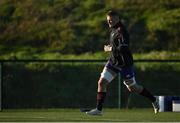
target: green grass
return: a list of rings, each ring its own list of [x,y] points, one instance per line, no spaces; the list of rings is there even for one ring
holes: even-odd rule
[[[174,112],[162,112],[156,115],[153,113],[152,109],[104,109],[104,115],[102,116],[89,116],[84,113],[80,112],[80,110],[78,109],[22,109],[14,110],[16,109],[10,110],[3,110],[0,114],[0,122],[45,122],[43,121],[50,122],[99,122],[176,122],[180,121],[180,113]]]

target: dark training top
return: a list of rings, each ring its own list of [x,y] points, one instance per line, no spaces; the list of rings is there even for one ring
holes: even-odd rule
[[[130,50],[129,49],[129,35],[127,31],[123,25],[120,22],[114,26],[111,31],[110,36],[110,44],[112,47],[112,52],[109,60],[111,64],[117,67],[123,67],[132,66],[133,64],[133,58]]]

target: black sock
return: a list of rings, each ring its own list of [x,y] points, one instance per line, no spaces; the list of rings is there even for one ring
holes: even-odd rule
[[[139,94],[147,98],[152,102],[156,101],[156,99],[147,89],[143,88],[142,92],[140,93]]]
[[[97,95],[97,106],[96,106],[99,111],[102,111],[103,104],[106,96],[106,92],[98,92]]]

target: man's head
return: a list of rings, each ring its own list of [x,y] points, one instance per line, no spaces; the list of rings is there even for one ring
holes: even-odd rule
[[[120,23],[120,19],[118,13],[114,11],[108,11],[108,13],[106,15],[108,24],[110,28],[114,27],[119,21]]]

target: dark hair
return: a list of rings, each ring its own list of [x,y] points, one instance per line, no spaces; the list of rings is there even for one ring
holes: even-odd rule
[[[107,15],[110,16],[119,16],[119,15],[116,11],[112,10],[111,10],[107,12]]]

